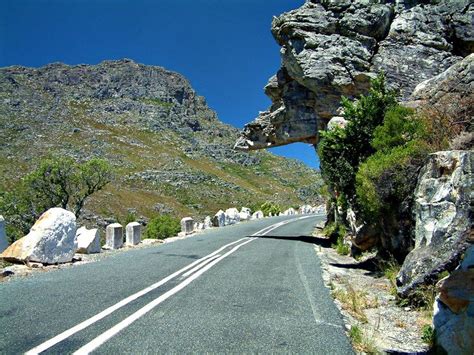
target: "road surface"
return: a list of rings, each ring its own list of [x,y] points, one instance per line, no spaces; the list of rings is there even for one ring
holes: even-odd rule
[[[158,246],[116,253],[97,262],[12,280],[0,284],[0,353],[56,354],[117,353],[148,353],[233,352],[349,354],[353,351],[345,334],[341,317],[323,283],[318,257],[309,237],[314,227],[324,217],[312,215],[268,218],[204,232],[196,236]]]

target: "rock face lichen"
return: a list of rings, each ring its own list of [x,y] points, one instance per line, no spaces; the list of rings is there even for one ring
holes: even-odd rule
[[[408,295],[414,288],[435,278],[438,273],[446,269],[453,268],[468,245],[468,239],[472,227],[471,192],[474,179],[472,169],[473,151],[442,151],[430,155],[429,162],[422,168],[415,193],[416,204],[415,209],[416,220],[415,237],[415,247],[408,255],[405,260],[398,276],[397,283],[399,284],[398,291],[400,295]]]
[[[370,79],[383,70],[390,86],[399,90],[402,98],[407,99],[418,83],[439,74],[472,52],[474,47],[474,30],[472,24],[474,6],[469,0],[451,1],[340,1],[310,0],[301,7],[273,19],[272,32],[281,49],[282,67],[269,81],[264,91],[271,98],[272,104],[268,111],[260,113],[256,120],[246,125],[234,147],[240,150],[254,150],[297,142],[318,143],[318,130],[324,129],[331,117],[336,115],[342,95],[352,97],[362,94],[368,89]]]

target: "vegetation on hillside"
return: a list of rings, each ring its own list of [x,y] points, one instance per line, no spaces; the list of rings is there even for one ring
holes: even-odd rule
[[[25,176],[11,191],[0,191],[0,214],[4,215],[7,220],[7,233],[11,242],[26,234],[39,216],[51,207],[61,207],[70,211],[79,216],[88,197],[105,187],[111,180],[111,168],[106,161],[99,159],[92,159],[80,164],[69,158],[49,158],[41,161],[37,169]]]
[[[356,100],[343,99],[344,117],[347,121],[346,127],[320,132],[321,138],[318,151],[321,162],[322,175],[328,187],[332,209],[337,211],[335,224],[330,226],[333,231],[340,231],[339,225],[347,225],[346,216],[349,207],[355,212],[359,221],[375,226],[379,234],[389,237],[401,231],[406,234],[407,243],[411,243],[410,234],[413,228],[413,218],[411,214],[413,203],[413,195],[419,171],[429,153],[449,147],[449,143],[463,131],[462,126],[451,117],[413,110],[398,104],[396,93],[386,89],[383,73],[372,81],[369,93]],[[340,233],[329,233],[337,240]],[[404,258],[403,250],[397,258]]]

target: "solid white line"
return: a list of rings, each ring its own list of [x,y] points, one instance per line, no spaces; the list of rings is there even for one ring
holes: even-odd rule
[[[128,297],[109,307],[103,311],[92,317],[61,333],[47,341],[33,348],[24,354],[28,355],[38,354],[46,350],[69,337],[93,324],[133,301],[161,286],[182,273],[192,268],[203,261],[217,254],[228,247],[248,238],[247,236],[231,243],[227,244],[210,254],[194,262],[150,286]]]
[[[188,271],[181,276],[184,278],[185,278],[192,274],[210,262],[222,255],[218,254],[208,259],[207,259],[200,264],[198,265],[194,268]]]
[[[220,252],[228,247],[237,243],[243,240],[249,239],[247,236],[231,243],[227,244],[210,254],[194,262],[152,285],[128,297],[109,307],[103,311],[92,317],[63,332],[26,352],[25,355],[33,355],[38,354],[48,349],[71,336],[86,328],[102,319],[133,301],[161,286],[182,273],[194,267],[198,264],[208,259],[213,257]],[[307,216],[288,220],[268,226],[253,234],[252,236],[264,235],[284,224],[301,219],[312,217],[313,216]],[[214,259],[219,261],[222,259]],[[214,265],[214,263],[208,265]],[[246,242],[241,245],[248,243]]]
[[[79,355],[88,354],[103,344],[111,338],[140,318],[164,301],[178,292],[183,289],[209,269],[244,245],[256,240],[253,238],[238,245],[194,274],[172,289],[157,298],[142,308],[91,341],[76,351],[73,355]]]

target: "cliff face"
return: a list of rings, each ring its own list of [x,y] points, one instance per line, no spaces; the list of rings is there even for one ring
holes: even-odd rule
[[[474,6],[469,0],[449,1],[370,1],[364,2],[347,0],[335,2],[320,0],[306,1],[302,7],[275,18],[272,23],[272,33],[281,47],[282,67],[264,89],[273,102],[268,111],[262,112],[256,120],[246,125],[235,145],[235,149],[252,150],[298,142],[318,143],[318,130],[324,129],[331,118],[336,115],[342,95],[352,97],[366,92],[370,79],[383,69],[390,87],[399,89],[402,99],[407,99],[417,84],[444,71],[474,50],[474,29],[472,25]]]
[[[117,61],[106,61],[99,64],[70,66],[58,63],[39,68],[28,68],[16,66],[0,69],[0,158],[1,188],[8,189],[19,178],[36,167],[40,159],[51,154],[67,156],[80,160],[98,157],[106,159],[113,165],[116,178],[106,189],[93,196],[86,206],[85,218],[123,218],[129,208],[140,216],[149,217],[155,213],[172,212],[179,216],[204,216],[232,206],[240,207],[266,201],[272,201],[285,205],[315,203],[318,195],[319,173],[299,163],[281,158],[265,152],[257,152],[251,155],[234,151],[232,147],[239,130],[221,122],[183,76],[160,67],[142,65],[126,59]],[[297,181],[289,174],[297,170]]]

